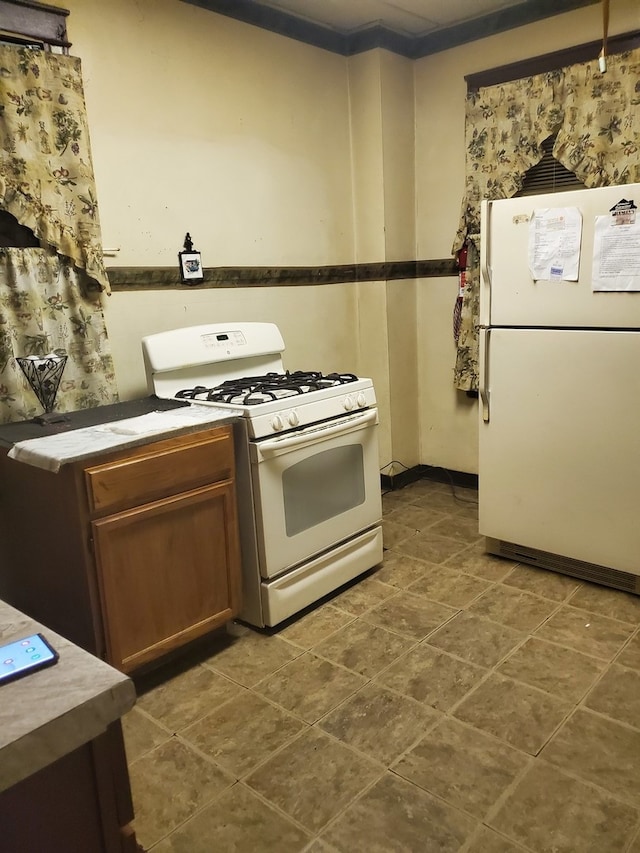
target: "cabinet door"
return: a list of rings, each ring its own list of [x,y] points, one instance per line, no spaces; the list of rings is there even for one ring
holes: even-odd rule
[[[230,479],[122,512],[92,522],[95,555],[105,628],[108,662],[125,672],[129,672],[173,649],[219,626],[234,616],[240,608],[240,566],[234,486]]]
[[[131,822],[134,816],[120,721],[116,721],[102,734],[0,793],[1,850],[5,853],[42,853],[50,851],[69,853],[134,853],[139,849]]]

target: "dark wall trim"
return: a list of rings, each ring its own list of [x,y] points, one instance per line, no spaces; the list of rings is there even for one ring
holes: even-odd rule
[[[178,267],[107,267],[107,273],[113,290],[127,290],[179,288],[214,288],[296,286],[395,280],[454,276],[458,274],[455,259],[444,259],[307,267],[226,267],[204,268],[204,281],[194,285],[182,284]]]
[[[396,490],[422,479],[448,484],[453,488],[457,486],[463,488],[478,489],[478,475],[427,465],[418,465],[394,475],[381,474],[381,483],[383,490]]]
[[[348,39],[344,34],[326,27],[298,18],[279,10],[263,6],[251,0],[182,0],[185,2],[279,34],[332,52],[344,55],[348,55]]]
[[[421,57],[504,32],[554,16],[600,2],[600,0],[530,0],[515,6],[433,33],[415,39],[414,50],[414,58]]]
[[[468,91],[474,91],[482,87],[490,86],[555,70],[569,65],[596,60],[602,48],[602,39],[562,50],[465,76]],[[640,47],[640,31],[635,31],[607,38],[607,53],[612,54],[620,53]]]
[[[254,0],[181,0],[188,3],[341,55],[349,56],[375,48],[383,48],[403,56],[414,59],[429,55],[569,11],[597,3],[601,0],[529,0],[514,7],[479,17],[474,20],[423,35],[413,36],[379,25],[370,26],[356,31],[342,31],[305,20],[279,10],[264,6]]]

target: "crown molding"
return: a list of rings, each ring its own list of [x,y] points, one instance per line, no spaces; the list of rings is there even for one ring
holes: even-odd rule
[[[376,48],[382,48],[411,59],[416,59],[528,24],[539,20],[600,2],[600,0],[529,0],[512,7],[433,32],[415,36],[379,25],[368,26],[357,30],[340,30],[299,18],[291,14],[263,5],[255,0],[183,0],[181,1],[341,55],[349,56]]]

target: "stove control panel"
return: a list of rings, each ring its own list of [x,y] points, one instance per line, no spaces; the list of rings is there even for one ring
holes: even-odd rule
[[[365,408],[367,405],[366,395],[362,392],[360,392],[356,395],[350,394],[345,397],[343,401],[343,406],[346,411],[350,412],[357,408]]]
[[[250,439],[259,439],[319,425],[335,419],[337,421],[346,416],[354,416],[360,412],[376,405],[375,393],[370,380],[359,380],[360,388],[352,384],[349,391],[344,387],[333,387],[329,389],[267,401],[261,404],[246,407],[245,415]]]
[[[224,332],[206,333],[201,336],[203,346],[208,349],[222,349],[229,350],[230,348],[246,346],[247,342],[245,337],[241,330]]]
[[[271,426],[274,431],[279,432],[286,428],[294,428],[300,425],[300,417],[297,411],[294,409],[287,412],[280,413],[274,415],[271,421]]]

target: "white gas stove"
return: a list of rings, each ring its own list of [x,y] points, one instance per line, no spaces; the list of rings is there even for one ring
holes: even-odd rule
[[[315,371],[285,371],[282,360],[285,344],[276,325],[265,323],[235,323],[226,325],[206,325],[173,330],[144,338],[142,344],[149,389],[161,398],[185,399],[195,403],[231,408],[247,419],[250,438],[262,438],[366,409],[377,404],[372,379],[360,378],[350,373],[323,373]]]
[[[377,435],[378,416],[373,381],[351,374],[285,370],[282,358],[285,346],[278,328],[270,323],[235,323],[183,327],[143,338],[142,347],[149,390],[159,397],[231,409],[246,424],[249,476],[238,478],[238,502],[243,544],[244,620],[259,625],[277,624],[382,560],[381,506]]]

